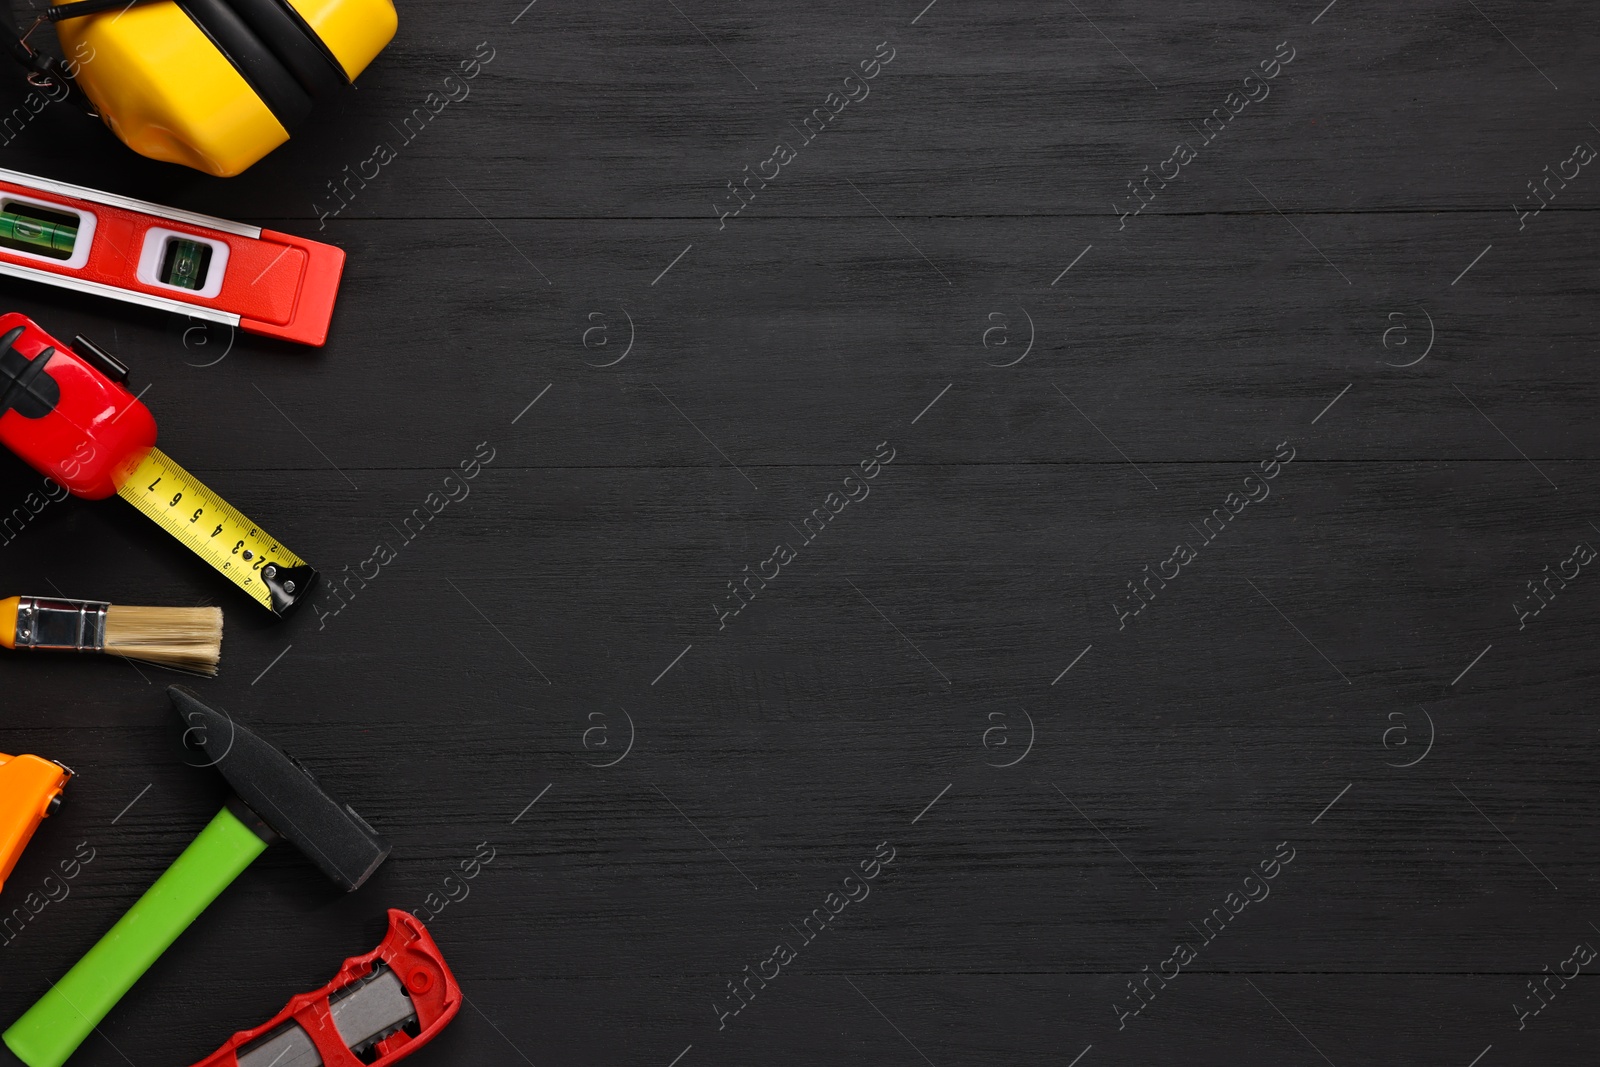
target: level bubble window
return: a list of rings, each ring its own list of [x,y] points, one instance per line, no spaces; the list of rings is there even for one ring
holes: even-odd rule
[[[48,209],[35,204],[3,197],[0,201],[0,247],[62,261],[71,260],[79,239],[79,216],[73,212]]]
[[[204,286],[211,257],[211,248],[208,244],[184,238],[169,237],[166,241],[166,249],[159,277],[163,283],[184,289],[199,290]]]
[[[137,272],[138,280],[150,286],[171,290],[195,297],[216,297],[220,292],[229,255],[229,248],[224,242],[163,227],[151,227],[144,236]]]

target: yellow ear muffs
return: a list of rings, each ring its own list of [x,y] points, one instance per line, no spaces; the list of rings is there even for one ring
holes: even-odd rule
[[[330,49],[286,0],[225,0],[312,99],[320,102],[350,85],[350,79]]]
[[[203,33],[269,109],[284,129],[292,133],[312,112],[311,97],[234,9],[228,0],[176,0],[177,5]]]
[[[139,154],[221,176],[237,175],[282,143],[320,100],[359,74],[393,37],[398,19],[391,0],[161,0],[60,21],[56,27],[67,57],[67,68],[113,132]]]

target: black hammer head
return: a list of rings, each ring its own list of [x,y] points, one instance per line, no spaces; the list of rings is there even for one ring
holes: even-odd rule
[[[186,687],[171,686],[167,691],[186,728],[185,739],[195,742],[227,780],[241,801],[272,831],[292,842],[333,881],[349,892],[360,887],[387,858],[392,847],[350,807],[328,795],[302,765],[219,709],[210,708]]]

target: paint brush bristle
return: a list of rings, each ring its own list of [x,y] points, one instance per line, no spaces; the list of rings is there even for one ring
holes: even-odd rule
[[[176,608],[172,607],[140,607],[112,605],[106,613],[104,651],[110,654],[210,676],[216,675],[221,653],[223,614],[219,607]]]

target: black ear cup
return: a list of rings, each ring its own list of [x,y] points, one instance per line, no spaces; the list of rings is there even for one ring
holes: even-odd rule
[[[286,67],[242,18],[222,0],[176,0],[179,6],[232,64],[286,130],[292,131],[309,116],[313,108],[311,97]]]
[[[315,100],[323,100],[345,88],[350,84],[343,68],[321,39],[286,0],[224,0],[248,25],[294,78],[304,91]]]

